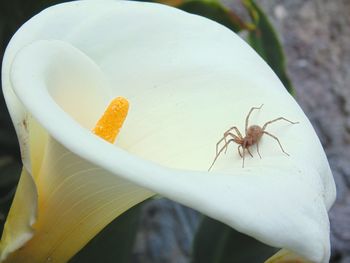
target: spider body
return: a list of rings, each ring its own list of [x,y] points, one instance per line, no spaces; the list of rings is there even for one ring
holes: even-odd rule
[[[232,127],[226,131],[223,136],[216,145],[216,154],[213,162],[208,170],[212,168],[220,154],[224,151],[226,153],[228,146],[231,142],[235,142],[238,146],[238,152],[242,159],[243,159],[242,163],[242,167],[244,167],[245,154],[246,150],[252,158],[253,156],[249,149],[251,146],[256,145],[257,147],[257,153],[261,159],[261,156],[259,150],[259,142],[261,138],[264,134],[268,135],[277,141],[283,153],[290,155],[286,152],[285,152],[278,138],[265,130],[268,125],[272,123],[277,121],[282,120],[286,121],[292,124],[296,124],[299,122],[293,122],[283,117],[280,117],[267,122],[261,127],[257,125],[248,126],[249,118],[253,110],[260,109],[262,108],[263,104],[259,107],[252,107],[249,112],[246,118],[245,127],[245,136],[243,137],[239,130],[236,126]],[[222,141],[224,141],[224,145],[219,150],[219,147]],[[240,152],[242,148],[243,152]]]
[[[246,135],[243,139],[243,143],[242,146],[243,148],[247,148],[259,142],[259,141],[263,134],[263,131],[261,127],[257,125],[253,125],[248,128]]]

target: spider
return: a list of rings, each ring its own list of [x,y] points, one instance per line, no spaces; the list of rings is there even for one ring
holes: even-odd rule
[[[243,159],[242,164],[242,168],[244,168],[245,154],[246,150],[252,158],[253,156],[249,149],[252,145],[256,144],[257,148],[257,153],[261,159],[261,156],[259,150],[259,142],[261,138],[264,134],[268,135],[277,141],[283,153],[289,156],[289,155],[283,148],[278,138],[265,130],[268,125],[272,123],[277,121],[282,120],[286,121],[292,124],[296,124],[300,122],[293,122],[283,117],[280,117],[267,122],[261,127],[257,125],[252,125],[248,127],[249,118],[251,114],[254,110],[260,110],[264,104],[259,107],[252,107],[248,113],[245,122],[245,137],[242,136],[239,130],[236,126],[230,128],[224,133],[223,138],[218,141],[216,145],[216,155],[213,162],[208,170],[208,172],[212,168],[220,154],[225,150],[225,154],[226,153],[228,146],[232,141],[238,144],[238,152],[241,158]],[[222,141],[226,142],[224,145],[219,151],[219,146]],[[230,136],[231,137],[228,141],[226,138]],[[241,153],[241,148],[243,149],[243,153]],[[236,131],[235,135],[232,131]]]

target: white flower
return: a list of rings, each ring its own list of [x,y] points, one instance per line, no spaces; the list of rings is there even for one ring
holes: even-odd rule
[[[24,165],[21,180],[5,229],[0,246],[2,256],[19,262],[30,254],[33,262],[66,261],[114,218],[135,204],[156,193],[191,207],[269,245],[284,248],[315,262],[328,262],[330,254],[328,210],[336,198],[334,181],[322,147],[310,123],[300,108],[265,62],[243,41],[228,29],[210,20],[158,4],[121,1],[78,1],[54,6],[42,12],[30,20],[15,34],[6,51],[2,71],[4,95],[19,137]],[[211,172],[207,172],[214,156],[216,142],[230,126],[237,125],[242,130],[247,111],[253,106],[260,106],[263,102],[265,107],[251,115],[251,124],[260,124],[280,116],[301,122],[297,125],[280,122],[270,126],[269,130],[278,137],[290,156],[283,155],[273,139],[264,136],[259,146],[263,159],[247,157],[244,169],[235,147],[220,157]],[[93,126],[110,100],[117,96],[126,96],[130,102],[130,112],[115,146],[90,133]]]

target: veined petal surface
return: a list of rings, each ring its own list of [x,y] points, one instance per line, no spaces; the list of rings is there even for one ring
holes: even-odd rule
[[[115,218],[131,207],[154,194],[120,177],[111,174],[99,166],[95,166],[69,151],[50,137],[47,147],[43,165],[36,183],[38,190],[38,213],[35,222],[32,226],[33,236],[19,250],[9,256],[5,262],[25,262],[29,257],[32,262],[66,262],[103,228]]]
[[[163,5],[122,1],[77,1],[56,6],[44,11],[26,23],[13,38],[5,55],[3,73],[3,89],[14,123],[20,123],[28,112],[46,129],[54,142],[81,159],[117,180],[128,181],[194,208],[270,245],[285,248],[313,261],[326,263],[329,258],[329,223],[327,213],[335,198],[334,181],[321,145],[308,119],[266,63],[234,33],[214,22]],[[241,169],[241,161],[234,147],[219,159],[209,174],[207,170],[214,157],[216,142],[229,127],[236,125],[243,131],[244,120],[249,109],[264,103],[264,107],[252,115],[251,124],[260,124],[281,116],[300,123],[294,126],[282,122],[271,125],[268,130],[277,136],[290,156],[283,155],[274,140],[263,137],[259,147],[263,158],[247,158],[245,168]],[[93,135],[89,130],[107,102],[115,96],[126,96],[130,102],[130,112],[116,145],[111,145]],[[22,152],[29,152],[24,140],[28,133],[19,124],[17,130],[21,140]],[[24,153],[24,162],[29,171],[33,169],[31,162]],[[42,167],[48,168],[44,157]],[[143,193],[150,193],[141,188]]]

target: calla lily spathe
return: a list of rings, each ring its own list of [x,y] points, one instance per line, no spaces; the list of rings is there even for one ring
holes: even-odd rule
[[[24,167],[20,183],[5,228],[0,245],[1,258],[19,262],[31,255],[33,262],[63,262],[69,259],[108,223],[127,209],[156,192],[198,210],[272,246],[284,248],[315,262],[327,262],[330,255],[328,211],[335,199],[334,181],[322,147],[308,119],[266,63],[243,41],[228,29],[210,20],[158,4],[118,1],[78,1],[55,6],[43,11],[23,25],[10,42],[5,54],[2,71],[4,95],[20,141]],[[220,158],[210,173],[206,172],[213,159],[215,144],[225,130],[233,125],[242,127],[248,109],[263,104],[264,108],[252,116],[252,122],[259,123],[281,116],[301,123],[292,127],[283,123],[271,125],[270,131],[278,136],[291,157],[283,156],[274,141],[263,138],[259,147],[263,158],[248,158],[244,170],[235,148]],[[130,112],[115,146],[111,145],[89,132],[110,100],[117,96],[126,96],[130,102]]]

